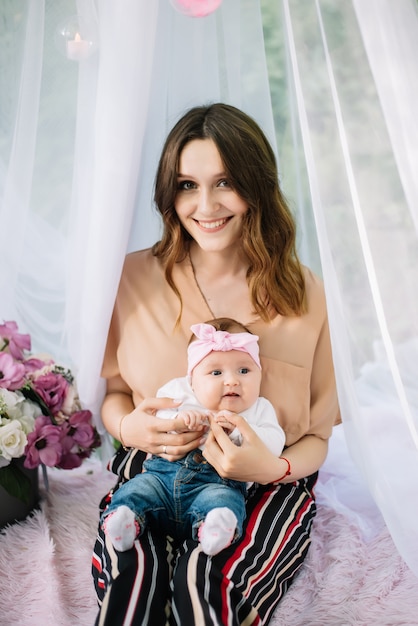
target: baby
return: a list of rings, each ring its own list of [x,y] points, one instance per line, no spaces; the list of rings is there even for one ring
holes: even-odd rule
[[[114,494],[102,517],[103,528],[116,550],[123,551],[131,548],[136,538],[151,524],[156,524],[171,536],[181,539],[191,536],[200,543],[201,549],[208,555],[215,555],[241,536],[245,512],[245,503],[248,483],[221,478],[201,453],[204,446],[173,462],[154,454],[144,462],[144,471],[121,486]],[[157,392],[157,396],[183,399],[179,408],[157,412],[158,417],[168,418],[182,417],[189,430],[199,430],[213,419],[220,423],[235,444],[240,446],[241,434],[227,419],[231,412],[243,416],[262,440],[275,455],[279,456],[283,449],[286,435],[278,423],[274,408],[268,400],[260,396],[261,368],[259,357],[258,337],[241,324],[228,318],[220,318],[206,323],[191,326],[193,335],[188,347],[188,375],[170,381]]]

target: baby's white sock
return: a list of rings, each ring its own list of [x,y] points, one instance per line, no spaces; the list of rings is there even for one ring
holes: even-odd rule
[[[204,521],[199,528],[198,533],[198,537],[202,550],[208,555],[215,555],[225,548],[230,545],[233,539],[237,525],[237,519],[232,510],[226,507],[218,507],[210,510]]]
[[[139,525],[136,520],[134,512],[128,507],[124,505],[121,505],[113,512],[108,515],[105,520],[103,525],[103,529],[105,533],[110,539],[115,549],[119,551],[126,551],[133,547],[134,542],[139,532]]]

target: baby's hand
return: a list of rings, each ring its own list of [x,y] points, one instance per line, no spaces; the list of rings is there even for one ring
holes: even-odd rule
[[[209,424],[207,414],[194,410],[183,410],[178,413],[178,417],[183,419],[185,424],[189,430],[196,431],[201,431],[206,429]]]
[[[231,411],[225,410],[221,410],[223,411],[219,411],[216,415],[215,414],[213,419],[224,429],[227,434],[231,434],[235,427],[228,419],[228,415],[233,414]]]

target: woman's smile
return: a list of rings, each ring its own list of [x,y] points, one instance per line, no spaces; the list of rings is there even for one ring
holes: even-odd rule
[[[206,231],[217,231],[221,230],[224,225],[232,218],[229,217],[227,218],[220,219],[213,221],[207,221],[195,220],[195,221],[199,226],[201,228]]]

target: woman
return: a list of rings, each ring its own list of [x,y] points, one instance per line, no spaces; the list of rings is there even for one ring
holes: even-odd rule
[[[286,437],[285,458],[273,455],[239,415],[230,419],[242,434],[243,444],[237,448],[218,424],[213,424],[205,444],[204,457],[225,478],[256,483],[247,498],[247,516],[242,539],[214,557],[206,556],[191,539],[177,546],[171,539],[149,530],[128,552],[116,553],[101,534],[96,543],[93,570],[100,607],[97,624],[179,624],[211,625],[266,624],[307,555],[315,509],[313,487],[327,452],[327,442],[338,415],[338,408],[324,294],[321,282],[307,268],[301,267],[295,251],[295,225],[280,190],[274,154],[259,126],[243,112],[222,103],[187,111],[168,135],[157,170],[155,200],[164,225],[162,239],[151,249],[129,254],[125,262],[110,328],[103,368],[108,387],[101,414],[106,428],[124,446],[111,465],[123,482],[140,470],[145,453],[176,461],[201,444],[202,432],[172,433],[181,429],[181,423],[169,423],[154,416],[156,410],[176,406],[175,399],[153,397],[164,381],[181,375],[186,370],[186,350],[190,325],[217,317],[233,317],[258,335],[263,375],[261,394],[272,402]]]

